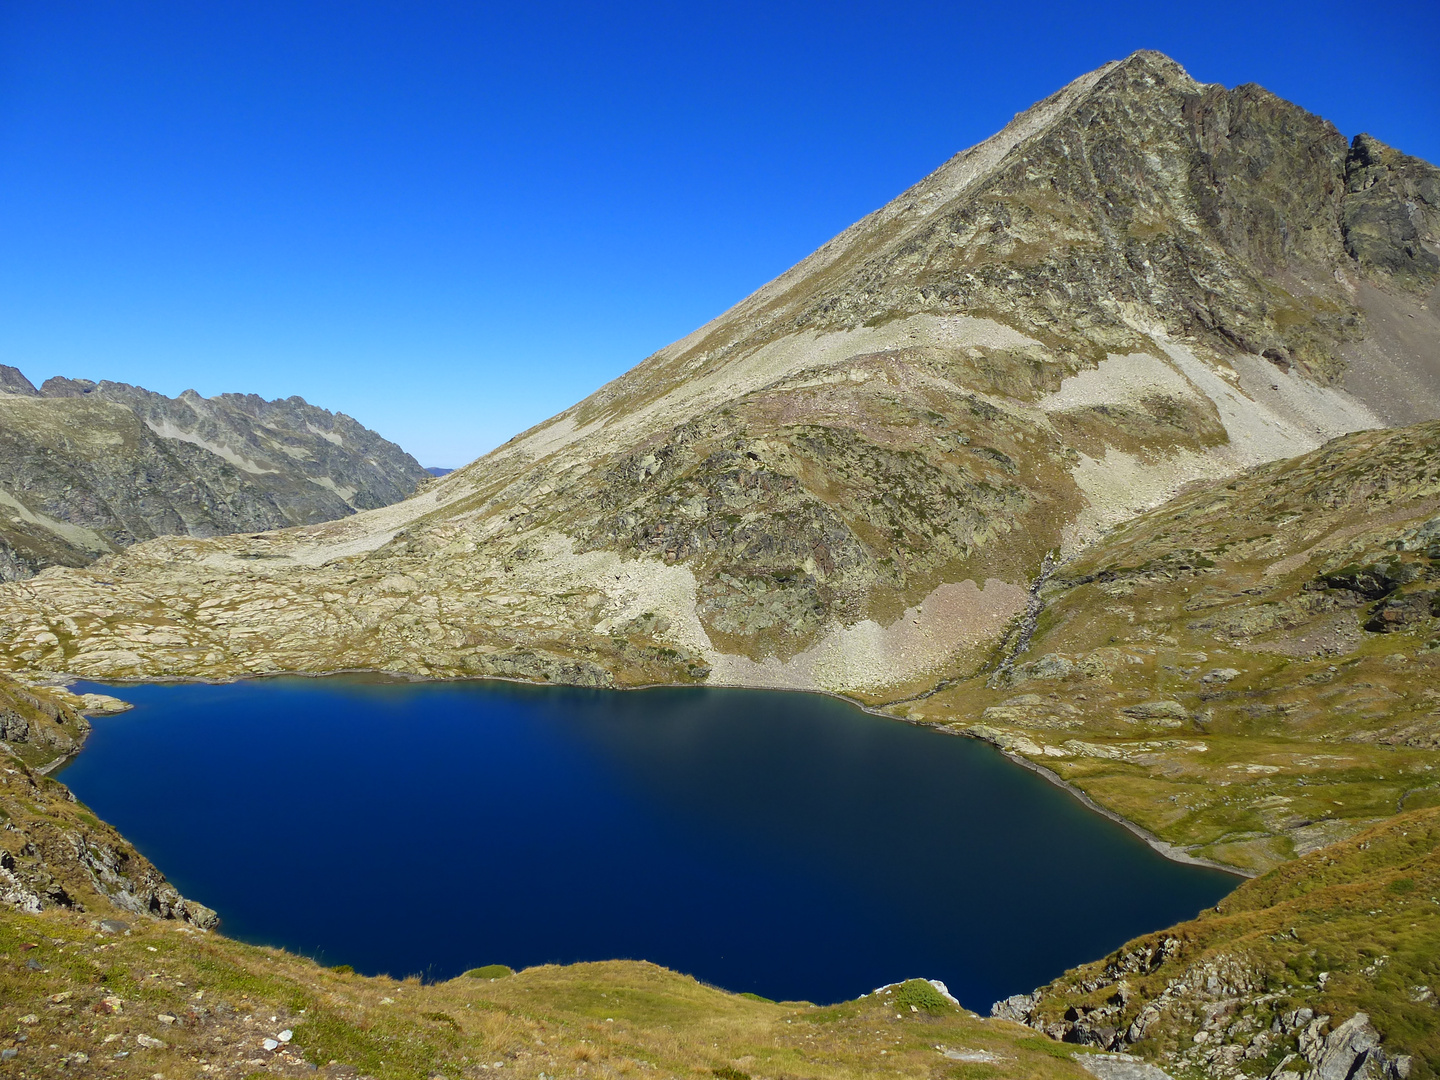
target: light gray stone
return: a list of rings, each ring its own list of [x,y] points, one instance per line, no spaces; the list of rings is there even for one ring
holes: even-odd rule
[[[1124,1054],[1077,1054],[1072,1056],[1085,1070],[1101,1080],[1174,1080],[1170,1075],[1158,1067],[1133,1056]]]

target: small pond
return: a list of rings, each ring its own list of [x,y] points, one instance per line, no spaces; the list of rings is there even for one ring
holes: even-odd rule
[[[80,685],[134,702],[134,711],[96,721],[88,747],[60,775],[75,793],[154,861],[184,894],[219,910],[225,932],[242,940],[278,945],[365,972],[445,978],[482,964],[528,965],[621,957],[650,960],[733,991],[826,1003],[851,997],[910,976],[943,979],[964,1004],[984,1013],[994,999],[1038,986],[1077,962],[1098,958],[1133,936],[1192,916],[1238,884],[1231,875],[1165,860],[1127,831],[982,743],[875,717],[835,698],[797,693],[697,688],[616,692],[489,682],[411,683],[364,676],[266,679],[227,685]]]

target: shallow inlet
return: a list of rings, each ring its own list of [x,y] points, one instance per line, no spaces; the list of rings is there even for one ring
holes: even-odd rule
[[[650,960],[728,989],[825,1003],[854,997],[884,983],[917,976],[942,979],[965,1005],[982,1012],[1001,997],[1044,983],[1075,963],[1097,958],[1138,934],[1193,916],[1239,884],[1230,874],[1167,861],[1126,830],[984,744],[872,716],[840,700],[810,694],[706,688],[599,691],[490,682],[410,683],[360,675],[312,679],[284,677],[221,685],[82,686],[134,702],[132,712],[97,720],[85,751],[63,771],[63,782],[158,865],[184,894],[216,908],[232,937],[284,947],[365,972],[446,978],[481,964],[527,965],[623,957]]]

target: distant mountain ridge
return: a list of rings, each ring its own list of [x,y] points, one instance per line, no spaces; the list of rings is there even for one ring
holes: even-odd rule
[[[321,522],[398,502],[429,476],[409,454],[348,417],[310,405],[300,397],[268,402],[254,395],[224,394],[207,399],[190,390],[173,399],[129,384],[54,377],[38,389],[15,367],[0,366],[0,580],[24,578],[51,565],[80,566],[137,542],[165,535],[211,536]]]

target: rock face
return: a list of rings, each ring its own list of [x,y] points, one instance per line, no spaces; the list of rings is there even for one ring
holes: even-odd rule
[[[93,909],[105,914],[114,906],[140,916],[179,920],[205,929],[218,924],[215,911],[181,896],[160,872],[113,830],[89,813],[64,786],[44,776],[40,762],[51,764],[76,750],[90,728],[76,707],[82,700],[64,691],[23,688],[0,677],[0,725],[5,737],[0,743],[0,897],[0,904],[31,913],[56,907],[82,912]]]
[[[1432,316],[1418,288],[1431,220],[1420,213],[1414,238],[1394,221],[1390,200],[1430,191],[1431,166],[1378,152],[1382,165],[1363,165],[1334,127],[1259,88],[1200,85],[1164,56],[1140,53],[1082,77],[940,169],[723,315],[558,416],[399,505],[265,538],[159,541],[84,573],[54,576],[0,603],[23,610],[7,662],[110,675],[376,667],[427,674],[502,674],[599,684],[703,680],[898,695],[984,661],[1012,618],[1030,608],[1028,588],[1049,553],[1072,554],[1106,529],[1197,481],[1308,451],[1342,432],[1382,426],[1381,399],[1351,392],[1347,352],[1372,340],[1365,295]],[[129,393],[69,383],[47,391],[121,397],[156,431],[171,422]],[[80,629],[57,648],[42,637],[68,616]]]
[[[165,535],[213,536],[325,521],[397,502],[428,476],[408,454],[347,417],[308,405],[300,398],[269,402],[254,396],[226,394],[208,400],[189,390],[176,400],[121,383],[52,378],[39,391],[15,368],[0,368],[0,581],[25,578],[50,565],[80,566],[137,542]]]
[[[1346,194],[1342,201],[1342,220],[1346,249],[1364,269],[1385,275],[1407,289],[1429,293],[1440,280],[1440,257],[1433,249],[1440,241],[1440,173],[1430,164],[1396,151],[1366,134],[1356,135],[1346,160]]]

